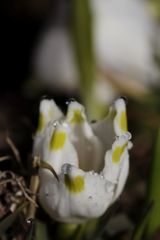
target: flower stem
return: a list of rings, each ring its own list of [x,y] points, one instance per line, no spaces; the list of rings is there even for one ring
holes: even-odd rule
[[[57,236],[58,234],[58,239],[65,240],[71,240],[75,234],[77,230],[79,225],[75,224],[70,224],[62,223],[58,225],[58,231]]]
[[[104,113],[104,104],[100,103],[95,95],[96,68],[95,57],[94,58],[93,47],[92,26],[93,20],[91,10],[89,4],[87,0],[73,0],[71,7],[71,31],[73,40],[73,44],[75,49],[75,54],[77,58],[77,62],[79,71],[80,83],[80,93],[90,119],[95,119],[103,117]]]

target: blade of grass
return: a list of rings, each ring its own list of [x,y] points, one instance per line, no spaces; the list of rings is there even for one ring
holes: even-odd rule
[[[154,204],[151,212],[149,218],[147,226],[147,237],[150,239],[153,234],[160,228],[160,127],[157,134],[157,137],[155,149],[154,159],[153,159],[151,175],[150,179],[149,192],[149,201],[153,201],[153,205]]]
[[[142,238],[144,234],[145,229],[149,216],[149,215],[151,211],[153,206],[153,202],[151,202],[148,206],[140,221],[137,225],[132,235],[132,240],[140,240],[144,239]]]

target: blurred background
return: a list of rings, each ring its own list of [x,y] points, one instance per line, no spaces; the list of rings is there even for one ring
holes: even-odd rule
[[[160,239],[160,192],[159,188],[160,156],[159,134],[160,115],[160,0],[44,0],[2,0],[0,4],[0,26],[1,36],[0,40],[1,76],[0,99],[0,156],[12,156],[4,160],[0,160],[0,171],[12,171],[22,177],[25,185],[29,185],[30,173],[23,170],[31,167],[28,159],[31,154],[33,136],[37,126],[39,102],[41,98],[52,98],[65,110],[65,102],[71,98],[75,98],[84,104],[90,120],[100,120],[107,114],[108,107],[117,97],[122,96],[126,97],[128,102],[127,106],[128,112],[129,129],[133,136],[133,147],[131,151],[130,174],[126,187],[109,220],[103,222],[101,227],[103,231],[99,239],[130,239],[136,231],[134,239]],[[14,194],[13,188],[7,189],[7,184],[4,189],[0,184],[0,229],[4,223],[3,221],[10,213],[18,210],[19,202],[13,211],[10,208],[12,201],[9,196]],[[6,233],[2,235],[2,239],[27,239],[25,233],[28,229],[23,222],[15,231],[14,224],[10,222],[6,228]],[[48,216],[40,209],[36,215],[42,229],[49,232],[53,226]],[[12,144],[8,143],[8,138],[14,143],[19,152],[23,167],[21,170],[17,164]],[[146,227],[151,230],[146,231]]]

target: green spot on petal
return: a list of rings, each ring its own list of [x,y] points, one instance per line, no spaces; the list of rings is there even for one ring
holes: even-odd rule
[[[85,184],[84,179],[84,177],[82,176],[77,176],[73,178],[70,177],[66,174],[64,179],[65,185],[70,192],[76,194],[77,194],[83,191],[84,189]]]
[[[39,133],[40,132],[44,129],[45,125],[45,118],[43,114],[41,112],[39,115],[38,129]]]
[[[55,131],[57,132],[53,132],[53,134],[51,138],[50,145],[50,150],[59,150],[63,148],[66,140],[67,135],[66,137],[66,132],[61,132]]]
[[[125,132],[127,131],[127,118],[126,113],[127,112],[123,111],[120,116],[120,129]]]
[[[114,150],[112,156],[112,162],[115,163],[119,163],[120,159],[121,156],[127,144],[122,145],[124,146],[117,146]]]
[[[70,121],[71,124],[79,124],[83,122],[84,122],[84,118],[81,112],[82,111],[78,109],[73,111],[73,115]]]

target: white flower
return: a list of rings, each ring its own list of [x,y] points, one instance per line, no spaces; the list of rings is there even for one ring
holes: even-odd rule
[[[109,1],[105,0],[89,0],[90,5],[93,16],[93,49],[96,62],[100,71],[95,78],[96,78],[95,95],[100,101],[109,103],[113,100],[119,91],[125,92],[134,96],[140,96],[148,92],[153,85],[157,85],[159,84],[157,80],[159,75],[158,69],[155,65],[153,57],[154,51],[154,44],[157,38],[156,33],[158,29],[154,20],[151,15],[147,6],[147,2],[142,0],[113,0]],[[53,26],[49,27],[44,33],[41,38],[35,55],[34,68],[35,73],[43,80],[44,84],[48,84],[48,86],[55,89],[56,87],[62,90],[71,90],[79,88],[78,73],[72,40],[70,34],[66,26]]]
[[[68,106],[68,110],[65,117],[53,100],[42,100],[40,104],[40,110],[39,125],[34,142],[34,155],[39,155],[42,160],[47,162],[55,170],[57,177],[48,170],[43,168],[39,170],[40,181],[39,200],[41,204],[51,217],[59,221],[73,223],[80,223],[87,219],[101,216],[107,209],[119,196],[122,191],[128,175],[129,165],[129,158],[128,149],[132,146],[130,141],[131,135],[127,130],[127,122],[125,101],[120,97],[111,109],[108,117],[99,123],[94,123],[90,124],[87,120],[83,106],[75,101],[70,102]],[[103,169],[98,173],[94,171],[98,166]],[[111,144],[114,139],[113,145]]]

